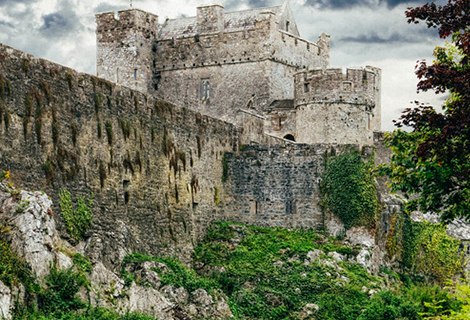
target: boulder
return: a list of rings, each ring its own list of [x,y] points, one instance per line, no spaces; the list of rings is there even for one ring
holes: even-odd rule
[[[13,307],[13,302],[10,288],[8,288],[1,280],[0,282],[0,318],[10,320],[11,318],[11,310]]]

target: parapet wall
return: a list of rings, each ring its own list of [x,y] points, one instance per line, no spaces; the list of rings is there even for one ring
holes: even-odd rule
[[[97,41],[113,42],[117,42],[128,36],[129,33],[142,33],[144,39],[153,39],[158,32],[158,16],[138,9],[129,9],[127,10],[119,10],[116,16],[115,12],[108,12],[97,14],[96,19],[97,26],[96,33],[102,37]]]
[[[361,69],[347,69],[345,74],[341,69],[319,69],[301,72],[295,75],[295,95],[296,99],[295,104],[298,105],[319,101],[331,103],[332,102],[344,102],[354,104],[369,105],[367,106],[375,107],[377,103],[377,96],[380,96],[380,69],[369,67]]]

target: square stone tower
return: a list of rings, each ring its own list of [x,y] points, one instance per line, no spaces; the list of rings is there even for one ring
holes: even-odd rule
[[[97,47],[97,75],[111,81],[140,91],[147,92],[152,83],[153,50],[155,50],[154,43],[159,30],[158,27],[158,16],[138,9],[120,10],[117,15],[112,12],[97,14],[96,19],[97,27],[96,31]]]

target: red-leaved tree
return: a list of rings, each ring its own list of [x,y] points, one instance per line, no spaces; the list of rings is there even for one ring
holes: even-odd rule
[[[386,142],[393,151],[391,165],[383,169],[390,177],[392,190],[404,192],[406,195],[417,194],[408,204],[408,210],[417,210],[440,213],[443,221],[448,221],[458,217],[470,218],[470,212],[470,60],[470,0],[449,0],[447,5],[442,6],[431,3],[415,8],[409,8],[406,14],[409,23],[425,22],[429,28],[438,28],[440,37],[449,41],[447,48],[436,48],[434,54],[436,58],[432,66],[422,61],[417,65],[416,72],[419,79],[418,91],[433,90],[437,93],[449,92],[450,96],[442,107],[444,112],[439,113],[432,107],[417,104],[416,108],[407,108],[396,123],[396,127],[408,126],[413,130],[409,132],[398,129],[386,137]]]

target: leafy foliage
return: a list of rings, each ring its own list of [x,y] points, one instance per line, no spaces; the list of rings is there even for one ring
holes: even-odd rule
[[[61,314],[61,313],[73,311],[85,308],[86,304],[78,297],[78,292],[80,288],[88,283],[85,273],[75,271],[72,266],[72,268],[60,270],[56,266],[52,267],[49,275],[46,279],[46,288],[38,295],[38,303],[41,310],[47,314]]]
[[[36,283],[31,270],[24,260],[22,259],[12,250],[11,245],[3,241],[0,241],[0,279],[7,287],[16,286],[20,283],[22,283],[28,291],[36,292],[40,289]]]
[[[23,310],[15,315],[14,320],[84,320],[154,320],[155,318],[145,315],[140,314],[136,312],[129,313],[129,312],[123,315],[120,315],[116,312],[108,308],[99,307],[97,308],[91,308],[83,312],[67,312],[59,314],[44,314],[41,310],[37,311],[27,310]]]
[[[412,132],[397,130],[386,138],[387,145],[391,147],[394,154],[390,166],[382,171],[392,178],[391,188],[395,191],[401,191],[407,194],[419,194],[417,198],[409,201],[408,210],[417,209],[439,213],[445,222],[458,217],[469,217],[470,207],[470,163],[467,158],[470,153],[470,92],[468,88],[470,81],[470,19],[468,13],[470,9],[470,2],[463,0],[450,0],[447,5],[439,6],[432,2],[420,7],[409,9],[406,13],[409,23],[426,22],[427,26],[437,28],[441,38],[450,38],[454,48],[437,48],[434,52],[436,59],[432,65],[422,62],[417,65],[416,73],[419,79],[418,90],[424,91],[433,90],[437,93],[450,92],[450,97],[443,107],[444,113],[438,113],[431,107],[418,104],[416,108],[406,110],[396,124],[398,127],[411,126]]]
[[[138,263],[146,261],[154,261],[164,263],[169,269],[169,271],[163,271],[158,269],[154,270],[159,274],[162,286],[171,284],[177,287],[183,287],[191,292],[197,289],[204,289],[208,291],[211,291],[218,288],[218,284],[214,281],[204,277],[198,276],[195,271],[187,268],[176,258],[165,258],[145,255],[137,253],[127,255],[123,260],[123,263],[121,271],[121,275],[127,280],[125,284],[129,284],[136,279],[126,271],[126,265],[133,263]]]
[[[441,224],[435,224],[425,221],[422,222],[412,221],[410,216],[396,213],[391,220],[391,228],[387,238],[386,248],[390,256],[394,256],[400,263],[404,270],[413,274],[430,277],[430,279],[442,285],[444,284],[456,274],[463,271],[464,257],[460,249],[460,241],[448,236],[446,230],[446,226]]]
[[[94,194],[92,193],[90,198],[86,199],[83,197],[77,197],[77,205],[75,210],[72,205],[71,194],[66,190],[61,190],[60,195],[60,206],[62,215],[64,219],[67,231],[72,238],[76,241],[80,241],[84,236],[92,224],[93,216],[92,211],[94,203]]]
[[[218,267],[219,273],[215,272],[212,276],[229,298],[229,303],[236,318],[243,319],[296,319],[298,314],[307,303],[316,303],[319,307],[314,319],[395,319],[399,318],[420,319],[418,312],[422,309],[395,292],[384,293],[384,297],[371,299],[367,291],[371,289],[378,289],[379,279],[368,274],[366,270],[357,264],[345,262],[339,263],[342,269],[337,269],[327,264],[318,261],[305,263],[308,251],[321,249],[325,254],[332,251],[348,253],[351,259],[358,252],[345,246],[342,241],[334,238],[326,239],[313,231],[289,230],[278,228],[265,228],[218,222],[208,232],[206,238],[195,250],[194,260],[210,267]],[[375,306],[380,306],[381,310],[371,313]],[[342,277],[348,278],[347,282],[341,281]],[[321,257],[328,260],[326,256]]]
[[[341,219],[347,229],[357,225],[365,225],[372,228],[375,224],[376,218],[376,213],[379,207],[379,203],[374,180],[372,157],[366,164],[362,159],[360,155],[355,151],[351,151],[331,158],[326,158],[326,167],[321,186],[322,192],[324,196],[323,202],[324,206],[330,210]]]

